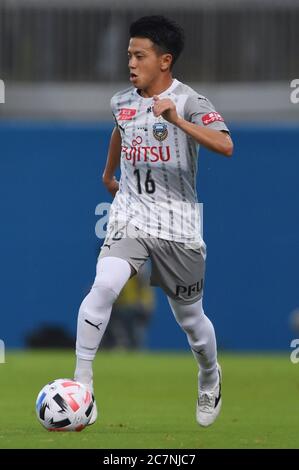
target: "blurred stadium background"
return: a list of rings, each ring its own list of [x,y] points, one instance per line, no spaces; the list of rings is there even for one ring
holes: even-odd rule
[[[127,87],[127,28],[132,20],[145,14],[165,14],[178,21],[186,30],[186,49],[175,69],[175,76],[210,98],[230,126],[235,144],[235,156],[230,161],[204,150],[200,157],[198,184],[199,199],[204,203],[204,237],[208,247],[207,272],[204,302],[206,312],[215,324],[221,350],[244,351],[289,350],[291,339],[298,337],[299,321],[298,267],[299,262],[298,185],[299,104],[292,104],[290,82],[299,76],[298,46],[299,42],[299,1],[251,0],[151,1],[150,5],[128,0],[0,0],[0,78],[5,82],[5,104],[0,104],[0,131],[1,295],[0,300],[1,320],[0,337],[8,348],[23,348],[30,333],[44,325],[60,328],[73,339],[75,333],[77,311],[94,278],[96,258],[102,241],[95,236],[95,226],[100,217],[96,210],[98,203],[111,200],[101,181],[112,124],[109,102],[114,91]],[[144,346],[152,350],[187,349],[187,342],[175,322],[162,291],[156,290],[151,319]]]

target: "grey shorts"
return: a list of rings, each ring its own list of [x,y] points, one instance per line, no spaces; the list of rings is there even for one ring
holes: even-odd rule
[[[206,250],[205,245],[187,248],[185,243],[176,242],[163,239],[150,237],[141,230],[134,226],[136,233],[136,237],[122,237],[121,230],[106,237],[100,252],[99,258],[112,256],[121,258],[127,260],[137,273],[139,269],[150,257],[152,269],[150,282],[152,286],[160,286],[169,297],[183,304],[191,304],[199,300],[203,294],[205,268]]]

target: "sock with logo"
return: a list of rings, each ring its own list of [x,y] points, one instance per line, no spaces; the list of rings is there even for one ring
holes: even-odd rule
[[[131,266],[126,260],[115,257],[104,257],[99,259],[97,266],[97,272],[95,280],[90,292],[85,298],[80,306],[78,318],[76,348],[77,362],[75,374],[75,379],[84,383],[90,383],[92,380],[92,363],[100,343],[109,321],[113,304],[118,296],[123,287],[131,276]]]
[[[217,349],[215,333],[213,325],[209,319],[204,313],[201,299],[190,305],[184,305],[168,297],[168,300],[173,313],[178,323],[187,335],[187,338],[193,354],[199,366],[199,385],[201,390],[211,390],[217,385],[218,381],[217,356]]]

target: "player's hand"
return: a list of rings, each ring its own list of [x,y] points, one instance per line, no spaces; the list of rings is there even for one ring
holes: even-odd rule
[[[160,99],[156,94],[153,98],[154,103],[153,108],[153,113],[155,117],[159,117],[161,114],[164,119],[173,124],[176,124],[179,118],[178,114],[177,113],[175,103],[171,100],[167,98]]]
[[[103,177],[103,182],[108,191],[110,192],[113,197],[114,197],[116,193],[119,189],[119,183],[114,176],[113,178],[108,178],[110,179],[104,178]]]

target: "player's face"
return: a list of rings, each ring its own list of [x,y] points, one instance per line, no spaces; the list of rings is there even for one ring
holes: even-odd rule
[[[130,39],[128,50],[128,64],[130,72],[130,81],[135,87],[142,90],[146,89],[154,83],[161,75],[166,67],[169,54],[159,54],[152,41],[147,38],[139,38],[135,37]]]

